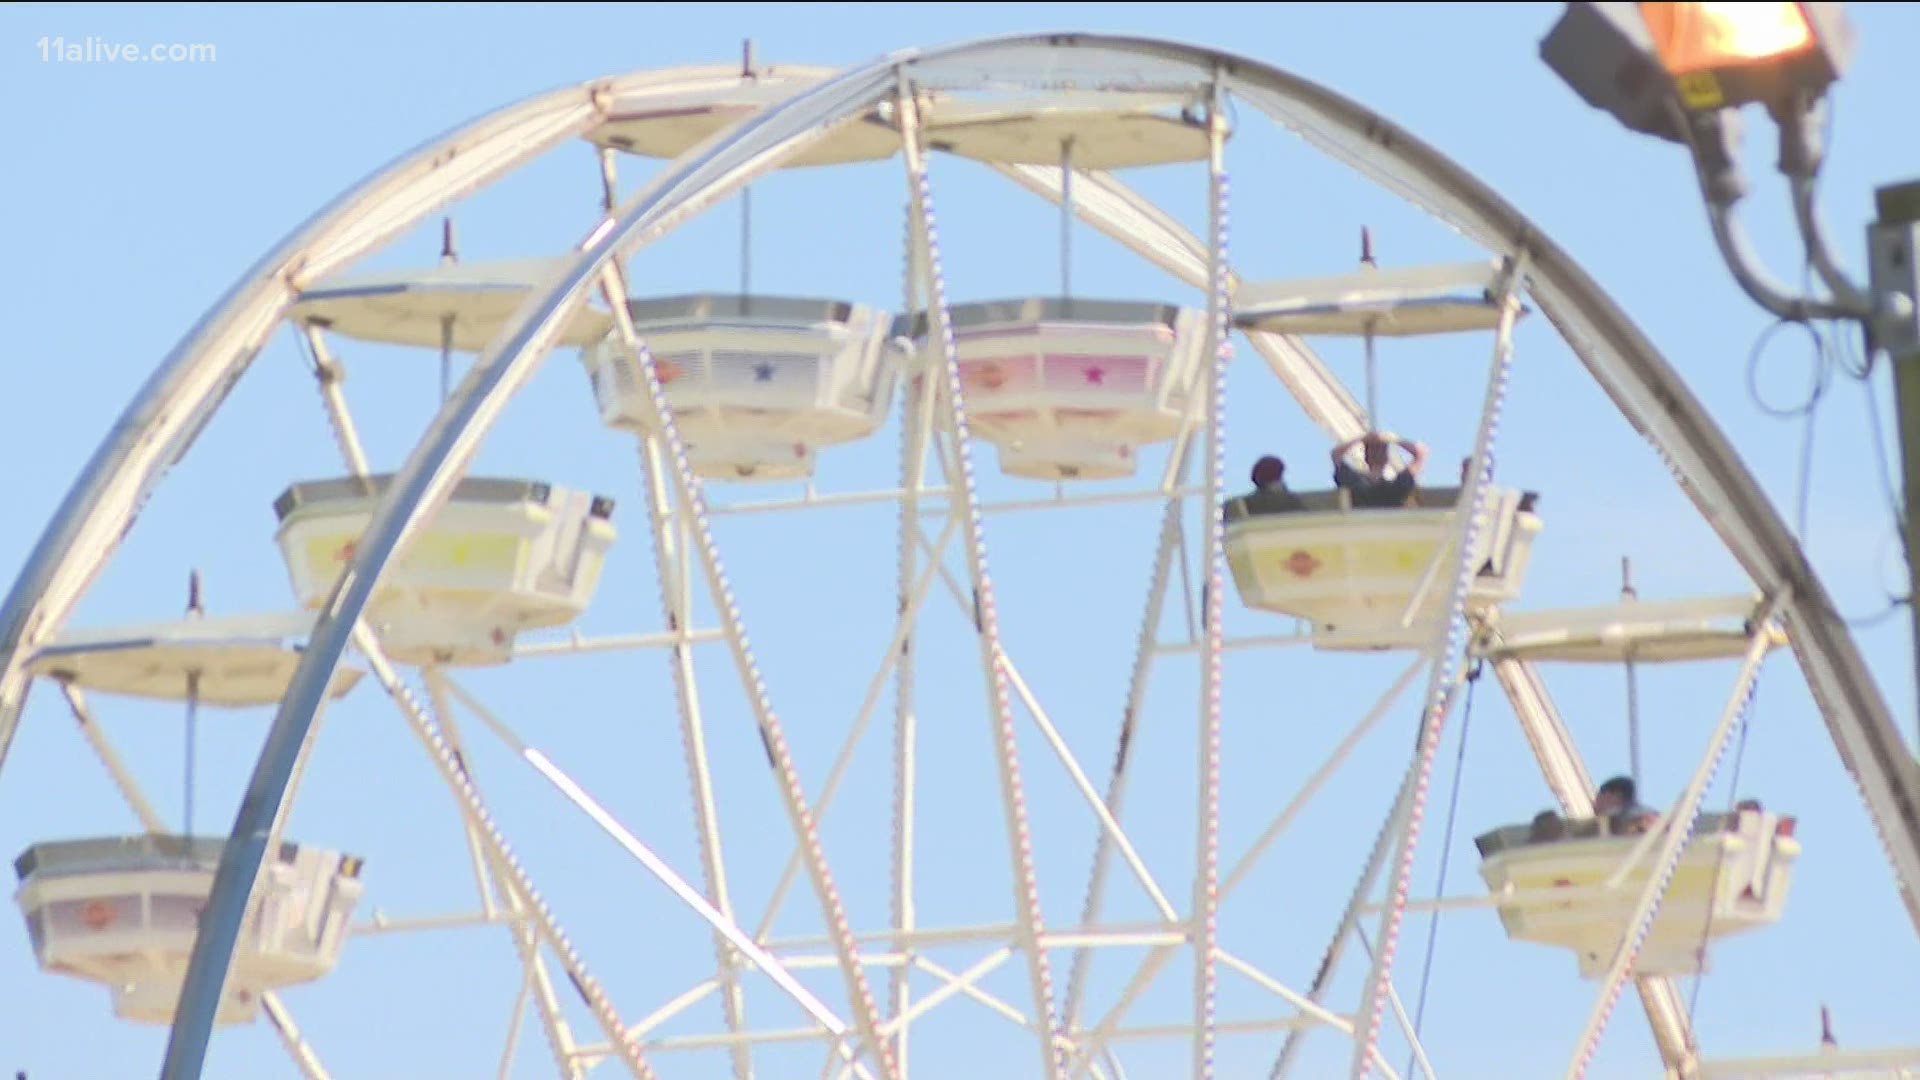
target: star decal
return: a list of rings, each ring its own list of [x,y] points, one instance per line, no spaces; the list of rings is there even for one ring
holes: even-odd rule
[[[1104,386],[1105,369],[1098,364],[1085,368],[1083,374],[1088,384],[1096,386]]]
[[[756,364],[753,369],[755,381],[762,383],[770,382],[774,374],[773,366],[769,363],[763,361]]]
[[[656,358],[656,371],[659,382],[664,386],[672,383],[683,375],[684,371],[681,366],[670,360]]]
[[[357,552],[357,541],[349,540],[334,552],[333,558],[335,562],[343,565],[351,560]]]
[[[1304,549],[1297,549],[1289,556],[1284,565],[1289,572],[1298,578],[1304,579],[1310,577],[1322,566],[1322,562],[1310,552]]]

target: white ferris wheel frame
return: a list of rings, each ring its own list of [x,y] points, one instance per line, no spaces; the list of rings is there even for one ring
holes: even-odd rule
[[[390,486],[319,622],[271,732],[217,880],[176,1039],[175,1065],[197,1058],[206,1037],[187,1030],[193,993],[217,998],[228,926],[237,925],[303,759],[318,705],[351,636],[373,662],[376,677],[421,720],[415,730],[449,770],[457,747],[405,694],[358,619],[383,568],[413,527],[443,503],[501,408],[538,366],[566,318],[597,288],[624,297],[619,260],[901,90],[1073,82],[1205,88],[1237,98],[1491,250],[1524,259],[1522,287],[1628,419],[1670,463],[1677,482],[1776,610],[1842,760],[1858,784],[1910,914],[1920,926],[1920,774],[1843,622],[1794,539],[1734,450],[1653,345],[1569,258],[1498,196],[1419,140],[1337,94],[1261,63],[1216,51],[1146,38],[1030,34],[894,54],[837,74],[787,68],[761,77],[794,91],[675,161],[591,235],[483,353]],[[0,613],[0,755],[3,761],[32,679],[25,662],[55,635],[169,466],[181,457],[302,291],[403,231],[437,208],[619,113],[736,83],[736,69],[715,67],[645,72],[553,92],[500,110],[415,151],[347,193],[254,267],[167,358],[114,427],[49,526]],[[1072,212],[1186,281],[1205,285],[1216,252],[1104,174],[1075,179]],[[1539,677],[1523,660],[1492,661],[1556,795],[1572,813],[1589,809],[1591,785]],[[1363,420],[1353,397],[1294,339],[1252,333],[1263,358],[1314,421],[1338,439],[1358,434]],[[1672,1067],[1693,1053],[1683,1011],[1665,980],[1639,982],[1663,1058]],[[999,171],[1056,202],[1064,196],[1060,169],[1001,165]],[[657,501],[668,488],[660,448],[648,440],[645,454]],[[843,920],[836,947],[851,982],[862,981]],[[505,886],[513,908],[542,906],[523,880]],[[885,1045],[870,1004],[857,1019],[870,1048]],[[475,840],[477,856],[514,879],[509,860]],[[808,807],[796,790],[789,807],[804,845]],[[470,826],[487,828],[476,790],[467,807]],[[564,937],[547,919],[541,935],[564,952]],[[1032,963],[1040,949],[1029,927],[1020,943]],[[1016,670],[987,652],[989,677]],[[744,635],[736,624],[720,632],[743,653]],[[681,506],[700,504],[682,484]],[[762,731],[771,711],[760,693]]]

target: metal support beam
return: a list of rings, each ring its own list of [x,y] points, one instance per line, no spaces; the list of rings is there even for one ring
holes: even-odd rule
[[[932,580],[918,581],[918,543],[922,530],[919,501],[926,476],[926,459],[934,417],[937,383],[927,378],[919,394],[910,398],[901,431],[900,485],[903,491],[898,519],[896,600],[904,625],[897,630],[898,643],[893,662],[895,681],[890,919],[897,934],[910,933],[917,924],[915,850],[917,807],[917,715],[915,707],[915,665],[913,628],[917,623],[917,610]],[[892,1039],[903,1077],[910,1074],[909,1016],[913,1007],[909,968],[904,965],[889,972],[889,1008]],[[909,255],[905,262],[903,290],[906,310],[919,310],[923,279],[917,257],[917,232],[910,214],[905,222]],[[892,947],[907,952],[907,943],[896,937]],[[944,529],[951,530],[958,523],[950,513]],[[944,548],[944,541],[935,547],[934,561]]]
[[[320,327],[308,322],[300,327],[301,337],[307,348],[311,373],[314,377],[336,444],[352,475],[365,477],[369,472],[368,461],[341,387],[345,377],[344,369],[332,355]]]
[[[1367,899],[1385,868],[1395,840],[1410,809],[1419,771],[1417,759],[1410,766],[1397,790],[1386,818],[1379,831],[1330,943],[1309,986],[1308,999],[1317,1005],[1328,991],[1350,937],[1354,936]],[[1284,1041],[1269,1073],[1270,1080],[1280,1080],[1289,1075],[1307,1029],[1290,1033]],[[1361,1051],[1376,1055],[1379,1049],[1375,1046]]]
[[[1223,903],[1253,870],[1262,856],[1340,767],[1366,734],[1385,716],[1395,701],[1402,695],[1422,665],[1424,659],[1417,657],[1306,781],[1264,831],[1225,874],[1219,896]],[[1175,955],[1174,945],[1158,947],[1146,958],[1087,1040],[1080,1065],[1084,1069],[1099,1051],[1107,1035],[1117,1029],[1131,1005]],[[1303,1008],[1316,1008],[1325,990],[1328,969],[1335,961],[1327,961],[1315,983],[1318,988],[1305,998]],[[1343,946],[1356,916],[1350,912],[1343,921],[1330,952],[1336,955]],[[1369,876],[1356,894],[1353,905],[1358,905],[1372,885]],[[1384,844],[1386,835],[1383,831],[1379,844]]]
[[[837,1038],[845,1038],[848,1028],[782,964],[750,938],[729,915],[716,908],[575,781],[542,752],[524,742],[473,695],[449,681],[450,690],[489,730],[579,809],[680,900],[711,926],[725,947],[737,950],[756,968],[795,1000],[824,1030]],[[723,970],[716,977],[723,991],[731,982],[731,971]],[[730,1025],[736,1035],[743,1025]]]
[[[908,645],[921,606],[935,578],[940,575],[942,554],[958,525],[957,519],[949,516],[937,540],[928,543],[923,532],[912,531],[910,541],[928,547],[928,562],[917,581],[910,583],[906,604],[898,616],[888,644],[883,650],[880,664],[869,682],[862,702],[829,770],[813,808],[817,825],[831,807],[877,705],[888,675],[895,673],[900,660],[909,656]],[[765,940],[778,916],[788,892],[802,864],[803,850],[797,850],[789,857],[770,895],[755,934],[756,940]]]
[[[1914,604],[1914,581],[1920,581],[1920,266],[1915,260],[1920,257],[1920,181],[1881,188],[1877,193],[1878,219],[1869,227],[1870,277],[1876,314],[1870,339],[1887,349],[1893,385],[1902,468],[1903,509],[1901,527],[1910,574],[1906,599],[1912,626],[1916,689],[1920,691],[1920,604]]]
[[[472,777],[471,762],[446,695],[446,684],[436,667],[422,669],[422,678],[430,705],[462,770]],[[469,859],[483,913],[489,920],[497,914],[496,900],[491,885],[483,843],[472,825],[463,819],[464,832],[469,850]]]
[[[964,522],[968,568],[976,609],[976,633],[989,702],[1003,814],[1013,861],[1013,895],[1018,941],[1026,955],[1038,1026],[1048,1034],[1039,1040],[1040,1076],[1060,1080],[1063,1062],[1060,1048],[1054,1043],[1053,986],[1049,959],[1037,943],[1044,929],[1006,673],[999,662],[1000,651],[996,603],[987,564],[984,533],[970,453],[971,439],[946,293],[931,189],[918,127],[918,108],[904,67],[897,70],[897,99],[909,192],[925,258],[928,334],[940,343],[941,368],[927,376],[943,383],[938,392],[945,406],[945,425],[952,433],[956,468],[953,475],[958,515]]]
[[[1390,1003],[1396,1022],[1412,1050],[1413,1064],[1409,1064],[1409,1070],[1416,1067],[1420,1069],[1420,1074],[1428,1080],[1436,1080],[1436,1074],[1420,1039],[1413,1020],[1406,1010],[1402,999],[1390,982],[1388,988]],[[1356,925],[1355,932],[1363,949],[1371,958],[1373,954],[1372,945],[1368,940],[1363,927]]]
[[[701,863],[703,895],[728,922],[734,921],[713,782],[706,749],[706,730],[690,643],[683,640],[672,645],[669,659]],[[666,624],[677,634],[686,635],[692,619],[689,575],[685,574],[686,558],[659,439],[641,436],[640,461],[652,535],[656,577]],[[744,992],[737,974],[738,960],[734,949],[717,929],[713,938],[723,1013],[729,1031],[738,1032],[746,1025]],[[750,1047],[739,1043],[730,1052],[734,1080],[750,1080],[753,1071]]]
[[[1911,352],[1890,356],[1891,377],[1894,388],[1896,423],[1900,448],[1903,506],[1900,526],[1911,581],[1920,580],[1920,348]],[[1906,598],[1913,641],[1915,685],[1920,688],[1920,605],[1914,602],[1915,591],[1910,583]],[[1920,745],[1920,728],[1916,728],[1916,745]]]
[[[1206,403],[1205,544],[1203,551],[1203,615],[1197,757],[1196,863],[1192,894],[1192,945],[1194,950],[1193,1017],[1195,1033],[1191,1071],[1196,1080],[1212,1080],[1216,1017],[1219,884],[1219,828],[1224,617],[1226,586],[1223,518],[1218,508],[1224,501],[1226,443],[1224,428],[1232,286],[1228,271],[1229,183],[1225,167],[1226,101],[1221,72],[1217,72],[1208,104],[1209,162],[1207,360],[1210,377],[1204,391]]]
[[[1122,713],[1115,754],[1104,799],[1107,810],[1116,822],[1121,821],[1131,759],[1130,748],[1138,730],[1155,659],[1164,653],[1184,649],[1198,652],[1200,643],[1170,649],[1158,643],[1171,571],[1184,534],[1181,517],[1186,497],[1181,493],[1192,465],[1195,422],[1206,398],[1197,385],[1204,372],[1196,372],[1194,383],[1187,388],[1187,413],[1183,418],[1182,430],[1173,442],[1160,487],[1167,493],[1140,627],[1136,639],[1126,702]],[[1096,834],[1095,850],[1081,922],[1091,924],[1100,919],[1112,847],[1106,830]],[[1063,1028],[1070,1031],[1077,1028],[1091,956],[1083,950],[1074,954],[1062,1017]]]
[[[363,625],[356,641],[375,678],[397,708],[459,804],[464,819],[481,839],[494,873],[509,895],[510,908],[524,913],[559,957],[578,993],[636,1080],[652,1080],[654,1074],[637,1043],[625,1038],[618,1011],[590,972],[499,830],[474,781],[431,713],[420,705],[389,663],[374,634]],[[519,927],[523,962],[531,964],[528,948],[538,948],[526,926]],[[566,1039],[554,1038],[555,1055],[562,1054]],[[550,1024],[550,1038],[556,1029]]]

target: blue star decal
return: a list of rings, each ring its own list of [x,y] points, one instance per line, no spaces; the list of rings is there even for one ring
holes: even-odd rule
[[[757,382],[770,382],[774,373],[773,365],[763,361],[754,366],[754,377]]]

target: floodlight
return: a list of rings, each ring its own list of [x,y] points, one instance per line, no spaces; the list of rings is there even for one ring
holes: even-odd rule
[[[1842,73],[1851,57],[1853,40],[1840,3],[1661,3],[1570,2],[1564,15],[1541,43],[1541,58],[1589,104],[1609,112],[1631,129],[1677,142],[1688,141],[1672,114],[1671,103],[1676,100],[1689,111],[1711,111],[1760,101],[1779,111],[1819,96]]]
[[[1661,66],[1673,79],[1682,103],[1690,109],[1712,109],[1758,102],[1778,107],[1797,96],[1816,97],[1840,76],[1852,52],[1852,38],[1838,3],[1718,3],[1643,3],[1639,6]]]

